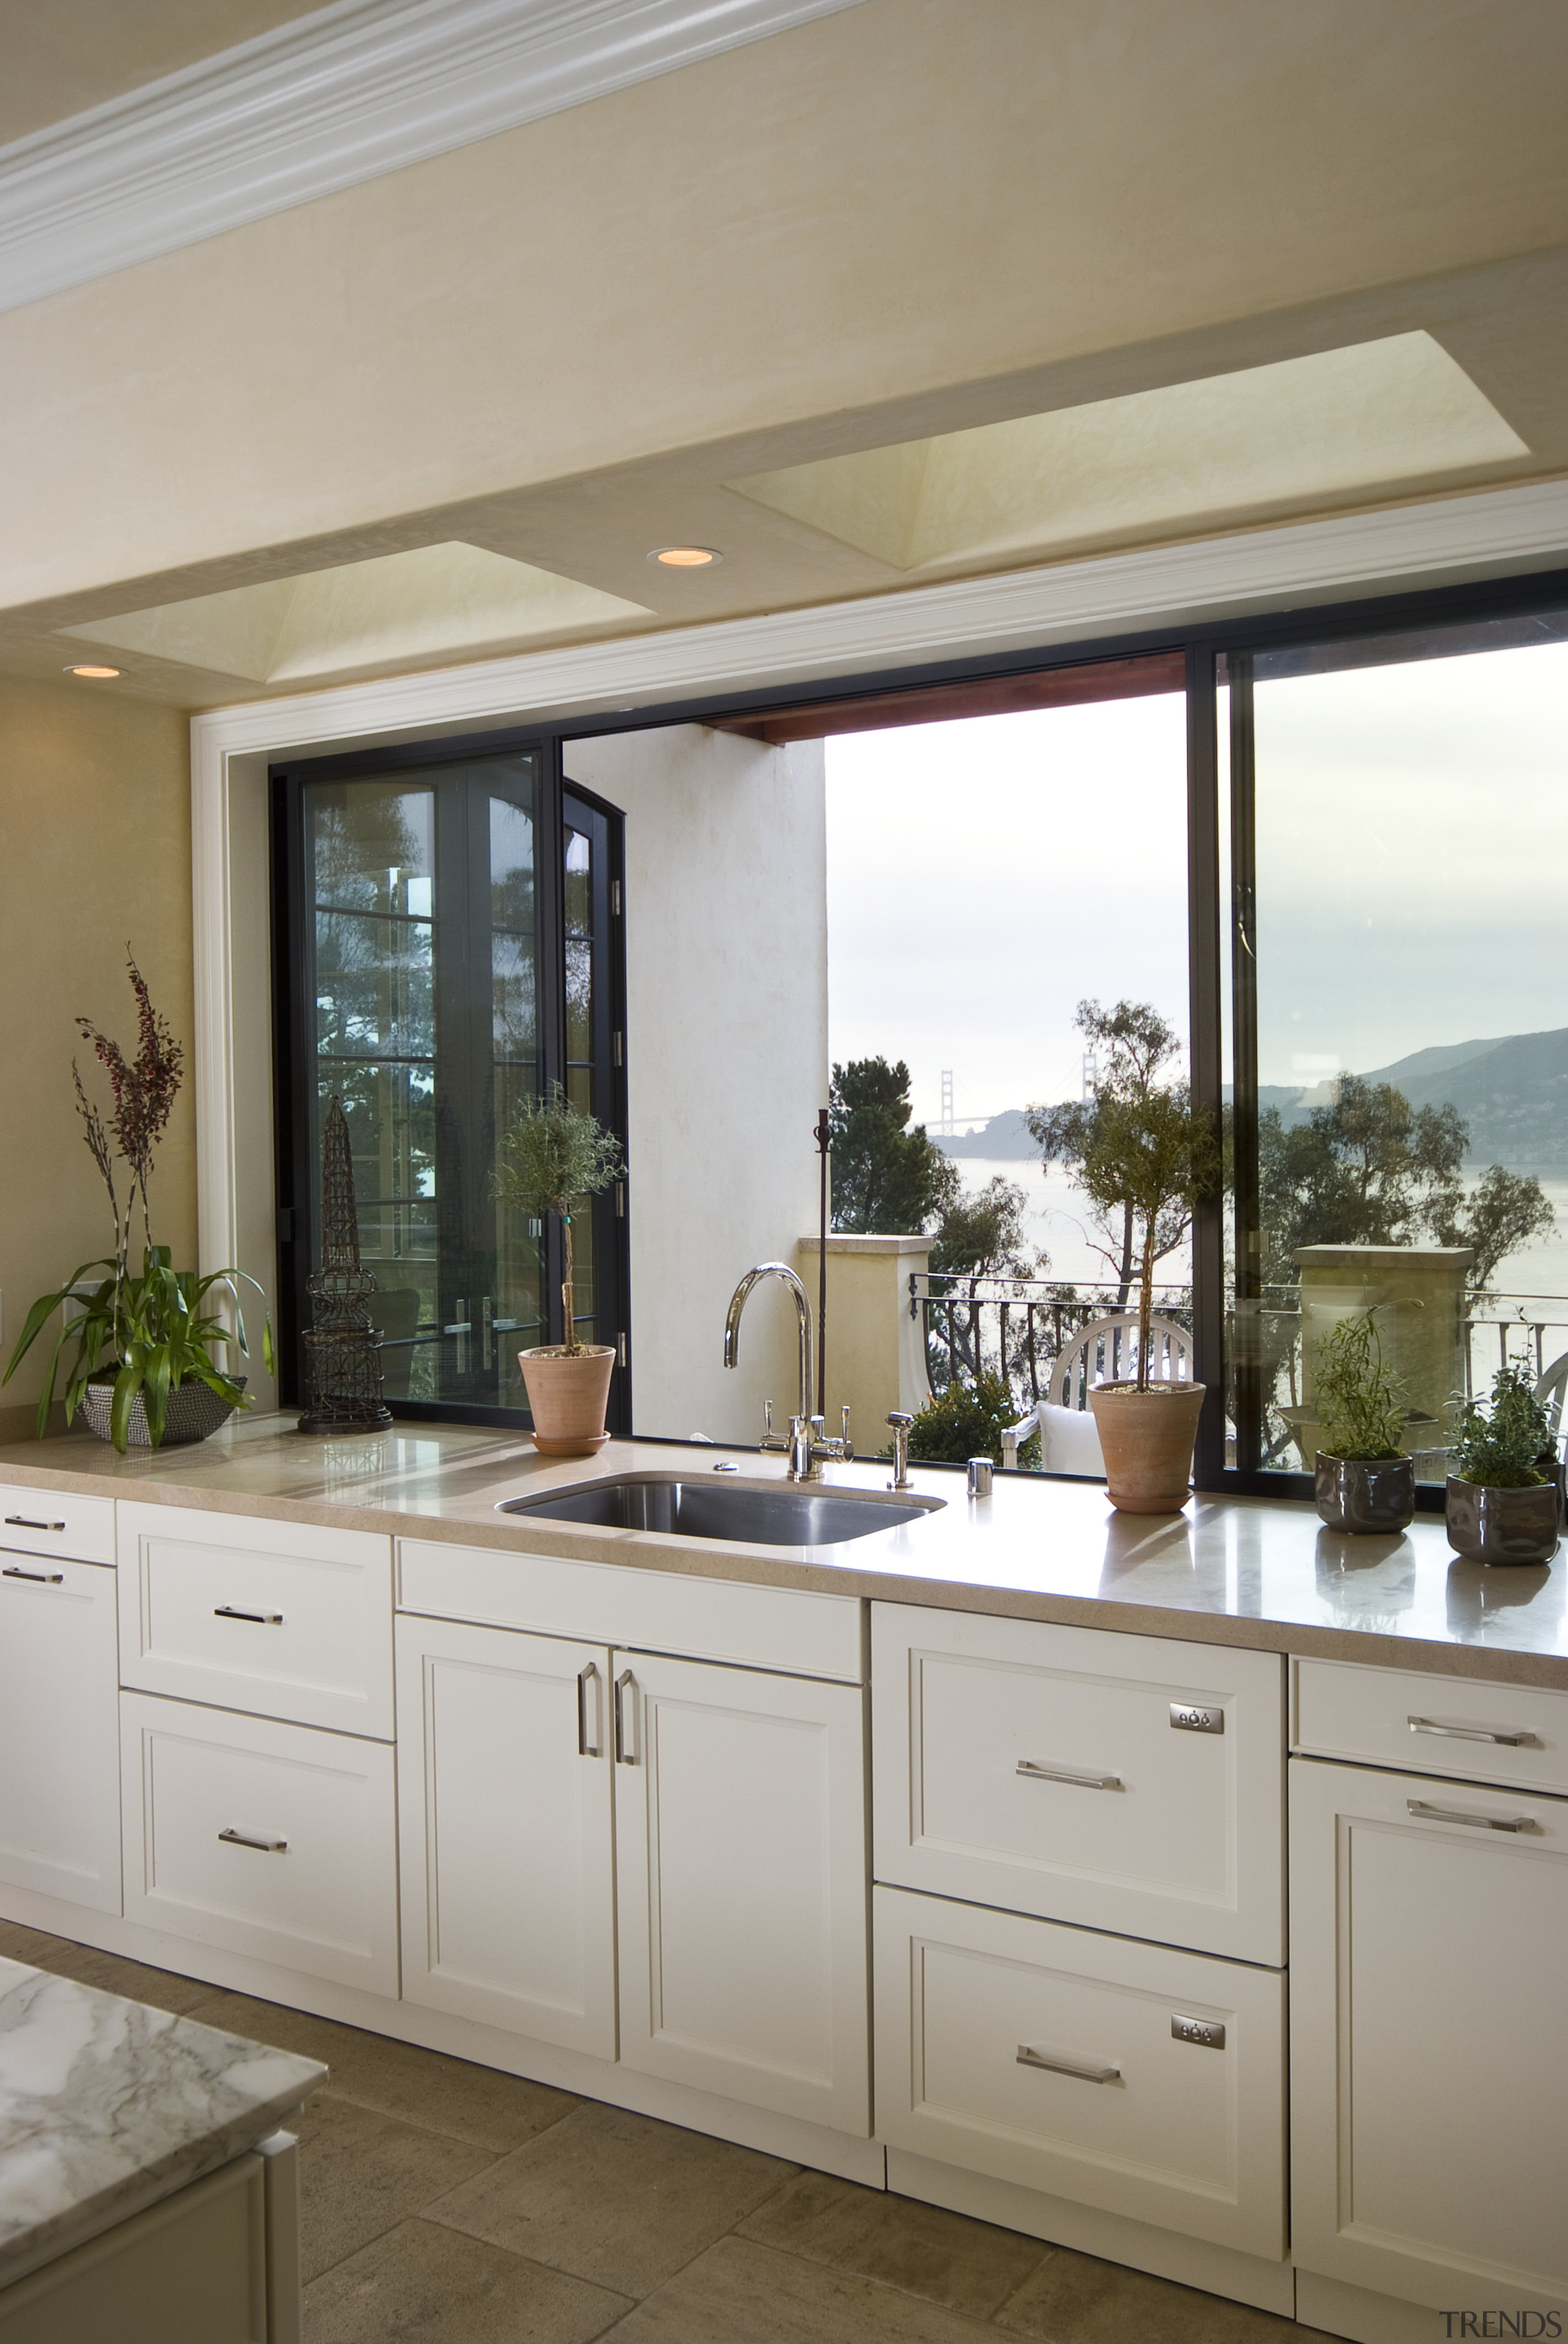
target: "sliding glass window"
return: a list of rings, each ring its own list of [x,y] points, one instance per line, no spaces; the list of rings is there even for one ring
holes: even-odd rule
[[[1407,1434],[1421,1480],[1441,1484],[1460,1396],[1486,1389],[1500,1361],[1524,1360],[1537,1377],[1568,1349],[1568,955],[1563,952],[1563,873],[1568,866],[1568,612],[1231,653],[1219,663],[1221,796],[1228,794],[1228,1035],[1233,1176],[1227,1201],[1227,1461],[1245,1474],[1309,1470],[1319,1444],[1313,1369],[1321,1340],[1345,1316],[1372,1309],[1383,1357],[1403,1380]]]

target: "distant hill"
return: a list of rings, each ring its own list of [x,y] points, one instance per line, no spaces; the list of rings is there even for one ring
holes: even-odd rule
[[[955,1159],[970,1158],[1006,1160],[1039,1159],[1040,1149],[1029,1133],[1023,1108],[1009,1109],[990,1118],[980,1130],[950,1137],[930,1133],[934,1144],[947,1156]]]

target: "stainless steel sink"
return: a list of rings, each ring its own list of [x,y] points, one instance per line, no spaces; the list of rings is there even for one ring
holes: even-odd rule
[[[811,1490],[780,1484],[755,1485],[652,1473],[601,1480],[500,1501],[498,1510],[510,1514],[689,1538],[804,1547],[832,1546],[912,1522],[943,1506],[943,1500],[837,1490]]]

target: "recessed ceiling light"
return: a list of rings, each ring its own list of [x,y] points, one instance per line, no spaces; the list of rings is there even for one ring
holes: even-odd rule
[[[724,556],[716,550],[694,546],[669,546],[651,551],[647,558],[649,561],[662,566],[678,569],[700,569],[716,566],[722,561]]]
[[[67,674],[85,679],[113,679],[120,676],[122,671],[116,667],[99,664],[73,664],[65,667],[63,672]]]

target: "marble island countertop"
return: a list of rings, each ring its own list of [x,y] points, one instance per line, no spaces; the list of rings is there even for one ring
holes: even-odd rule
[[[253,2147],[326,2078],[327,2070],[317,2062],[259,2045],[0,1957],[0,2288]]]
[[[990,1500],[969,1500],[961,1474],[914,1468],[914,1492],[944,1503],[915,1522],[833,1547],[796,1548],[709,1541],[499,1514],[499,1500],[618,1475],[674,1472],[704,1480],[723,1462],[739,1466],[735,1480],[782,1486],[783,1460],[742,1450],[617,1440],[590,1460],[543,1460],[522,1432],[407,1422],[377,1438],[302,1439],[287,1415],[240,1420],[204,1444],[122,1458],[88,1434],[0,1448],[0,1480],[21,1484],[743,1581],[905,1601],[1568,1689],[1568,1564],[1563,1553],[1546,1569],[1487,1569],[1452,1556],[1440,1515],[1422,1515],[1398,1538],[1343,1538],[1324,1531],[1309,1501],[1194,1496],[1178,1516],[1140,1517],[1114,1512],[1101,1484],[999,1473]],[[890,1469],[870,1460],[826,1469],[824,1490],[884,1495]]]

